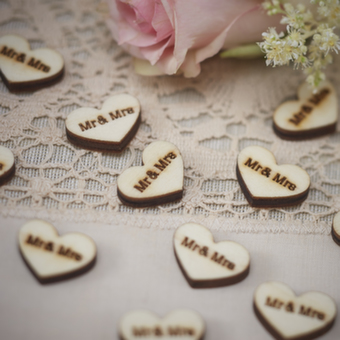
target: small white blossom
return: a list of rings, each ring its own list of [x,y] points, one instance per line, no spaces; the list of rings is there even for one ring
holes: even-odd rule
[[[303,4],[298,4],[295,8],[291,3],[280,0],[264,1],[263,7],[267,10],[268,15],[272,15],[276,13],[283,13],[281,23],[287,26],[287,34],[282,33],[278,34],[274,28],[269,28],[267,32],[263,33],[263,42],[258,44],[266,55],[266,64],[274,67],[293,63],[294,68],[303,68],[308,76],[306,81],[316,88],[320,82],[326,77],[322,70],[333,61],[331,53],[340,51],[340,40],[338,35],[334,33],[335,28],[340,26],[340,0],[310,0],[318,7],[317,11],[320,18],[315,19],[311,11],[306,9]]]
[[[314,34],[318,36],[318,45],[321,50],[326,52],[327,55],[331,50],[337,53],[339,49],[340,51],[340,45],[339,38],[333,31],[333,29],[327,28],[329,29],[325,29],[321,30],[320,34]],[[314,37],[313,38],[315,41]]]

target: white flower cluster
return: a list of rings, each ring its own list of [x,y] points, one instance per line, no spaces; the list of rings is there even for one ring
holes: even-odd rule
[[[318,18],[314,18],[313,13],[304,6],[300,4],[295,7],[289,3],[285,3],[281,0],[272,0],[263,2],[263,6],[267,11],[268,15],[283,14],[281,24],[285,24],[287,28],[287,32],[278,34],[275,28],[269,28],[267,32],[263,33],[263,42],[258,44],[266,55],[266,61],[267,65],[277,66],[286,65],[293,63],[295,68],[303,68],[308,76],[307,80],[313,87],[317,87],[320,82],[325,79],[325,75],[322,70],[329,64],[333,62],[330,53],[340,51],[340,43],[339,36],[334,33],[335,28],[340,26],[340,0],[311,0],[311,3],[317,5]]]
[[[318,14],[322,17],[327,19],[330,26],[339,26],[340,24],[340,1],[338,0],[311,0],[311,3],[318,4]]]

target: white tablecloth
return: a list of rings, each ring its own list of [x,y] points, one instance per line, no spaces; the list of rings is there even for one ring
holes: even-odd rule
[[[173,230],[150,228],[141,229],[130,225],[110,225],[90,223],[70,223],[66,221],[54,224],[61,234],[74,231],[84,232],[93,238],[98,248],[98,255],[95,267],[82,276],[53,284],[41,285],[32,275],[22,260],[17,245],[17,234],[25,220],[10,218],[2,218],[0,224],[0,278],[1,283],[0,306],[0,329],[1,339],[26,340],[46,339],[53,340],[65,339],[102,340],[117,339],[117,324],[123,314],[134,309],[148,309],[162,316],[173,309],[180,308],[190,308],[200,313],[206,322],[207,329],[206,340],[248,340],[264,340],[272,338],[257,319],[253,311],[252,302],[255,288],[263,282],[271,280],[281,281],[287,284],[298,294],[313,290],[321,291],[333,297],[339,307],[340,298],[339,281],[340,283],[339,248],[329,236],[319,235],[257,234],[226,232],[213,232],[216,241],[231,240],[239,242],[249,250],[251,257],[250,275],[243,281],[235,285],[212,289],[192,289],[185,280],[176,262],[172,244]],[[339,315],[334,326],[322,339],[334,340],[339,339],[340,329]]]

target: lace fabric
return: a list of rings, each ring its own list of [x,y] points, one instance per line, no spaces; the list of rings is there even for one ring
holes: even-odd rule
[[[32,48],[49,47],[58,50],[65,59],[65,76],[59,84],[34,92],[12,95],[0,81],[0,144],[11,149],[16,159],[16,176],[0,188],[0,211],[1,215],[29,218],[37,217],[49,220],[94,221],[105,223],[127,223],[146,228],[174,228],[188,221],[196,221],[214,229],[248,232],[278,232],[312,234],[329,234],[333,217],[340,207],[340,132],[314,140],[299,142],[283,141],[274,134],[272,127],[272,115],[275,108],[283,101],[296,95],[297,88],[304,79],[302,73],[287,67],[274,69],[265,66],[263,61],[220,60],[218,56],[204,62],[200,76],[193,79],[186,79],[180,76],[144,77],[134,74],[131,57],[114,42],[97,7],[100,2],[86,0],[70,1],[34,0],[27,2],[16,0],[6,1],[0,0],[0,35],[18,34],[28,39]],[[311,189],[307,200],[300,205],[288,208],[256,209],[249,206],[236,179],[235,169],[238,152],[248,145],[262,145],[273,152],[279,164],[290,163],[303,167],[311,176]],[[183,200],[151,208],[139,209],[124,206],[117,197],[116,177],[128,167],[142,164],[142,151],[150,142],[164,140],[174,143],[181,151],[185,168],[185,188]],[[85,150],[72,145],[66,138],[64,121],[71,111],[83,106],[99,108],[108,97],[120,93],[130,93],[140,100],[142,108],[142,125],[125,151],[119,154]],[[335,88],[339,89],[340,81],[338,75],[340,59],[336,58],[327,75]]]

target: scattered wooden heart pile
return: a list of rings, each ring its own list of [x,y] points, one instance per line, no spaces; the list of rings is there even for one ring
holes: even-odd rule
[[[250,270],[250,255],[247,249],[233,241],[214,242],[213,234],[202,225],[187,223],[178,228],[174,234],[173,243],[175,257],[182,272],[189,285],[194,288],[208,288],[225,286],[239,283],[246,278]],[[265,282],[255,290],[253,305],[258,319],[276,339],[312,339],[325,333],[332,327],[336,316],[336,305],[332,298],[320,292],[308,292],[298,296],[285,284],[278,282]],[[95,264],[97,253],[96,245],[90,237],[80,233],[72,233],[59,236],[52,224],[39,220],[32,220],[24,225],[19,232],[19,250],[25,262],[39,282],[44,284],[69,278],[86,272]],[[243,193],[251,206],[262,208],[281,207],[300,204],[307,198],[311,184],[308,173],[298,166],[290,164],[277,164],[275,157],[270,151],[259,146],[249,146],[240,152],[237,160],[236,175]],[[182,198],[184,189],[184,171],[181,151],[168,141],[155,141],[145,148],[143,154],[143,166],[135,166],[124,170],[117,179],[117,194],[122,203],[138,208],[168,203]],[[70,113],[65,122],[67,139],[73,144],[90,150],[120,152],[125,149],[137,132],[141,122],[141,107],[138,99],[128,94],[121,94],[107,98],[100,109],[90,108],[80,108]],[[297,100],[285,102],[276,109],[273,118],[273,129],[281,139],[296,140],[315,138],[335,131],[338,113],[336,91],[329,82],[323,82],[315,94],[305,83],[299,88]],[[32,91],[59,81],[64,74],[64,60],[58,52],[47,48],[31,50],[27,39],[14,35],[7,35],[0,38],[0,75],[10,91]],[[122,340],[169,338],[202,340],[205,333],[205,324],[201,316],[194,311],[180,309],[171,312],[163,318],[145,310],[137,310],[126,314],[121,320],[119,326],[119,335]],[[0,145],[0,186],[12,178],[15,171],[14,153]],[[340,212],[333,219],[332,238],[340,246]]]

